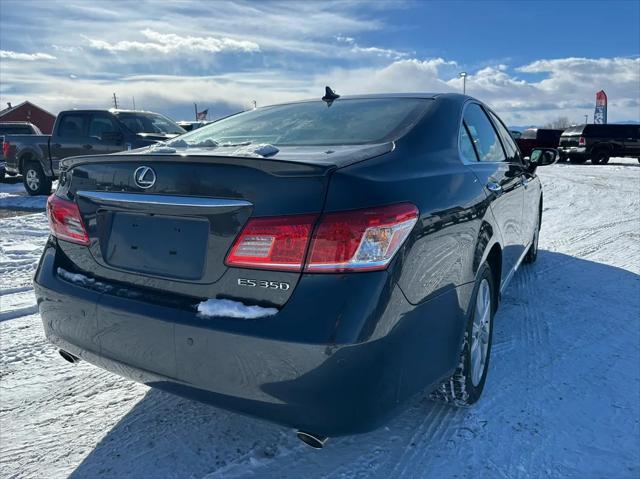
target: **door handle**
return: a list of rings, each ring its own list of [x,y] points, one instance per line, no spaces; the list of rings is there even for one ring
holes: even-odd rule
[[[56,143],[56,144],[51,145],[55,148],[61,148],[61,144]]]
[[[94,147],[93,146],[89,144],[84,144],[86,145],[82,145],[83,148],[89,150],[90,150]]]
[[[500,184],[493,182],[488,182],[486,186],[489,191],[496,193],[498,193],[498,194],[503,192],[502,186]]]

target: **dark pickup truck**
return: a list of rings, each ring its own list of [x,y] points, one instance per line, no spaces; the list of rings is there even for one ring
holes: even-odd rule
[[[558,148],[559,140],[563,130],[556,129],[530,128],[523,131],[520,137],[515,140],[524,158],[525,157],[529,157],[533,148]]]
[[[72,110],[60,112],[56,120],[52,135],[6,135],[3,140],[9,145],[4,148],[7,174],[22,174],[25,188],[30,195],[50,194],[52,181],[58,176],[60,162],[63,158],[93,154],[105,154],[144,147],[182,134],[186,131],[169,119],[157,113],[142,111],[114,110]]]
[[[593,164],[605,164],[609,162],[610,157],[626,157],[637,158],[640,162],[640,125],[610,124],[584,124],[569,128],[562,133],[558,149],[562,161],[568,160],[573,163],[585,163],[589,158]]]

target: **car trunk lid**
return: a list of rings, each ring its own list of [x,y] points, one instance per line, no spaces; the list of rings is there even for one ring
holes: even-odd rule
[[[249,158],[189,152],[173,154],[128,154],[78,158],[65,161],[59,194],[77,202],[90,242],[88,247],[62,241],[59,246],[76,269],[93,276],[171,294],[180,294],[200,298],[220,297],[279,306],[285,303],[300,277],[300,272],[262,271],[226,267],[224,259],[249,217],[282,216],[319,214],[323,207],[329,176],[337,166],[364,159],[384,149],[354,148],[335,156],[338,161],[326,161],[327,148],[283,153],[277,158]],[[265,280],[269,286],[257,288]]]

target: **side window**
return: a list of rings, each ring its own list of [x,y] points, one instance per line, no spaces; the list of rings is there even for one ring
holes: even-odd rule
[[[508,161],[513,162],[521,162],[521,155],[519,149],[516,144],[509,132],[498,117],[493,113],[493,112],[489,112],[497,129],[506,153]]]
[[[463,123],[461,126],[460,132],[459,145],[460,153],[465,161],[472,162],[477,162],[478,160],[471,138],[469,136],[466,125]]]
[[[61,120],[58,129],[58,136],[63,137],[68,137],[73,138],[86,136],[86,115],[77,115],[71,114],[69,115],[65,115]]]
[[[464,120],[468,127],[470,135],[478,153],[479,160],[485,162],[502,162],[506,160],[505,154],[497,134],[488,117],[478,104],[472,103],[467,106],[464,112]]]
[[[89,126],[89,137],[96,137],[100,138],[105,133],[112,133],[120,131],[118,127],[113,120],[113,119],[103,114],[93,114]]]

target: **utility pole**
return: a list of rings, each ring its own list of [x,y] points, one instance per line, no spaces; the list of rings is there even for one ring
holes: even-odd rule
[[[466,94],[466,81],[467,73],[465,72],[460,72],[459,75],[459,77],[463,79],[463,94]]]
[[[257,108],[257,102],[256,100],[252,100],[252,104],[254,110],[255,109]]]
[[[194,103],[195,117],[196,122],[198,119],[198,112],[197,105],[198,104]]]
[[[136,97],[132,96],[133,110],[135,111],[136,109],[135,98]]]
[[[588,124],[588,114],[586,114],[584,115],[585,119],[585,124]]]
[[[113,93],[113,97],[114,105],[115,109],[118,109],[117,97],[115,92]]]

